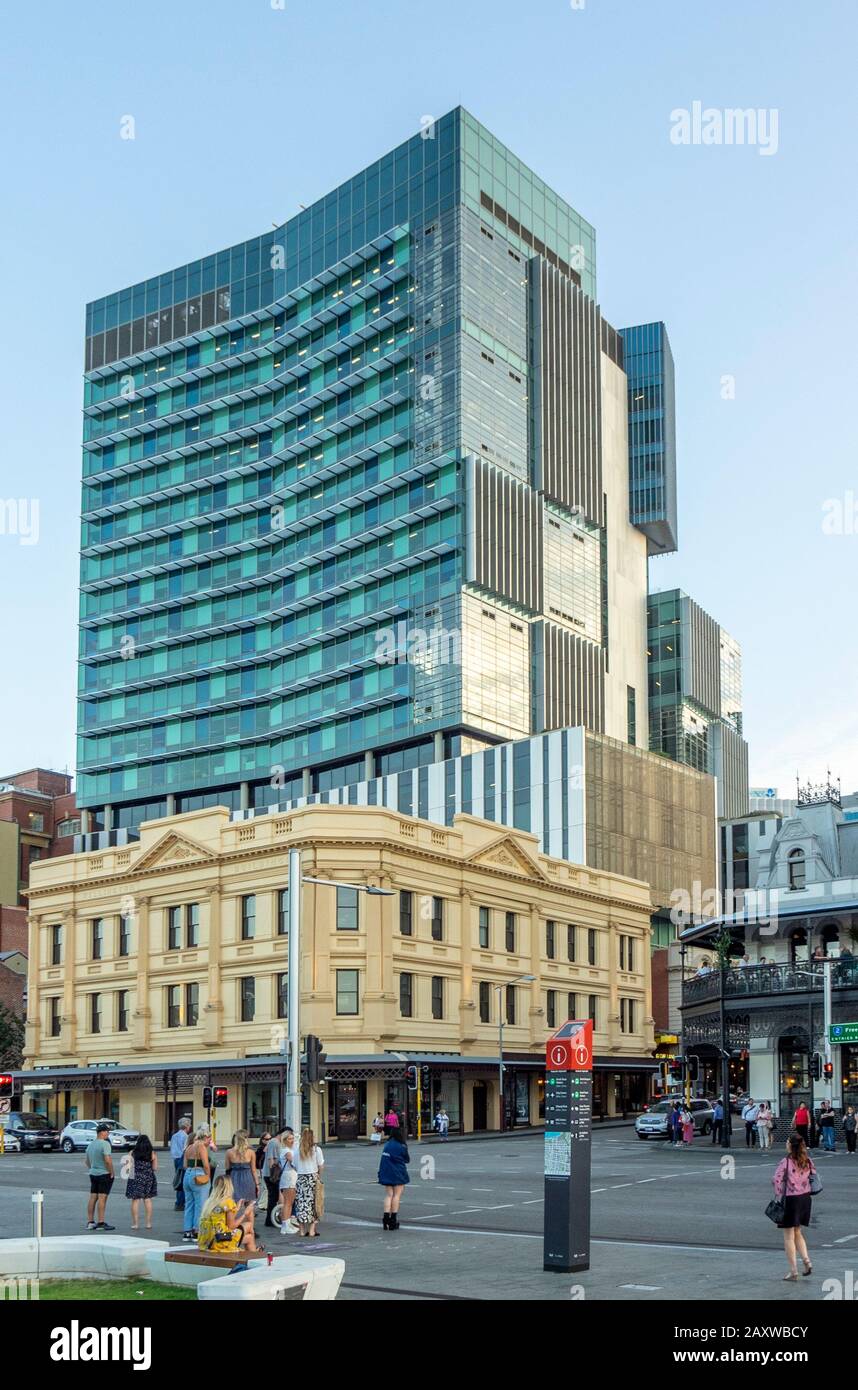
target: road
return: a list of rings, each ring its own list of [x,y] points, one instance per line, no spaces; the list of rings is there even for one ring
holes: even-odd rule
[[[708,1141],[697,1139],[691,1150],[673,1150],[661,1141],[639,1142],[630,1129],[612,1129],[593,1136],[592,1192],[592,1269],[575,1276],[542,1271],[542,1140],[536,1136],[411,1145],[411,1183],[405,1192],[399,1233],[382,1232],[380,1190],[376,1181],[378,1154],[372,1147],[326,1148],[327,1211],[321,1239],[305,1245],[339,1254],[347,1263],[343,1298],[588,1299],[821,1299],[823,1279],[847,1281],[851,1266],[858,1272],[858,1157],[814,1155],[824,1184],[808,1236],[815,1274],[792,1285],[780,1281],[785,1268],[779,1231],[763,1216],[778,1155],[736,1148],[726,1157]],[[78,1234],[84,1225],[87,1184],[81,1155],[0,1156],[0,1229],[5,1236],[30,1234],[33,1189],[45,1190],[45,1234]],[[168,1183],[172,1165],[160,1157],[167,1180],[156,1203],[154,1237],[174,1241],[180,1228]],[[130,1210],[119,1180],[108,1205],[108,1218],[122,1233],[130,1229]],[[270,1249],[295,1250],[299,1239],[268,1232]]]

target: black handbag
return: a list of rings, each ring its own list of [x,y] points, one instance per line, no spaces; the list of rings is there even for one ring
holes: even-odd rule
[[[772,1198],[765,1209],[765,1216],[778,1226],[782,1226],[785,1216],[785,1209],[786,1191],[788,1179],[788,1165],[784,1167],[783,1192],[779,1197]]]
[[[814,1169],[811,1171],[809,1193],[813,1196],[817,1195],[823,1191],[823,1186],[816,1170]]]

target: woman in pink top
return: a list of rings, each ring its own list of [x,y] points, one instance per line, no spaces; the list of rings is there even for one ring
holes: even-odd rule
[[[783,1220],[777,1224],[783,1231],[784,1247],[790,1269],[783,1279],[794,1282],[797,1278],[797,1255],[803,1260],[803,1276],[811,1275],[812,1267],[801,1227],[810,1224],[812,1202],[811,1189],[811,1178],[816,1171],[810,1158],[803,1137],[793,1132],[787,1139],[787,1155],[778,1166],[772,1180],[776,1197],[784,1199],[785,1210]]]

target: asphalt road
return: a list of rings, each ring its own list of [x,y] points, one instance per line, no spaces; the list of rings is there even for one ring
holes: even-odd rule
[[[299,1245],[338,1254],[347,1262],[343,1298],[490,1298],[769,1299],[821,1298],[823,1279],[846,1279],[853,1263],[858,1276],[858,1156],[814,1154],[824,1185],[808,1235],[815,1275],[792,1286],[780,1283],[785,1267],[780,1233],[763,1215],[779,1153],[750,1152],[739,1146],[726,1156],[707,1140],[697,1139],[690,1151],[670,1149],[663,1141],[639,1142],[629,1128],[595,1133],[592,1150],[592,1269],[575,1276],[542,1271],[543,1143],[537,1136],[411,1145],[411,1183],[404,1194],[400,1232],[385,1234],[381,1227],[381,1191],[376,1180],[378,1152],[371,1147],[326,1148],[327,1209],[321,1240],[311,1242],[259,1230],[278,1253],[298,1252]],[[30,1235],[33,1189],[45,1191],[45,1234],[77,1234],[85,1223],[87,1184],[82,1155],[0,1156],[0,1235]],[[174,1241],[180,1229],[169,1183],[172,1166],[162,1155],[163,1195],[156,1200],[153,1237]],[[118,1179],[108,1205],[108,1220],[122,1233],[130,1230],[130,1208]]]

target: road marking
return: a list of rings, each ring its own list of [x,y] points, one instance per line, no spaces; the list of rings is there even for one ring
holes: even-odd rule
[[[833,1242],[835,1245],[856,1239],[858,1239],[858,1234],[852,1234],[854,1235],[849,1235],[839,1238]]]
[[[490,1188],[474,1188],[470,1191],[477,1192],[490,1192],[494,1190]]]
[[[532,1189],[525,1190],[521,1190],[511,1189],[510,1191],[511,1195],[531,1195]]]
[[[620,1287],[624,1289],[644,1291],[659,1291],[663,1286],[653,1286],[641,1284],[632,1284],[622,1284]]]
[[[610,1190],[617,1190],[620,1188],[631,1187],[629,1186],[637,1185],[633,1182],[628,1182],[626,1183],[614,1184]]]

